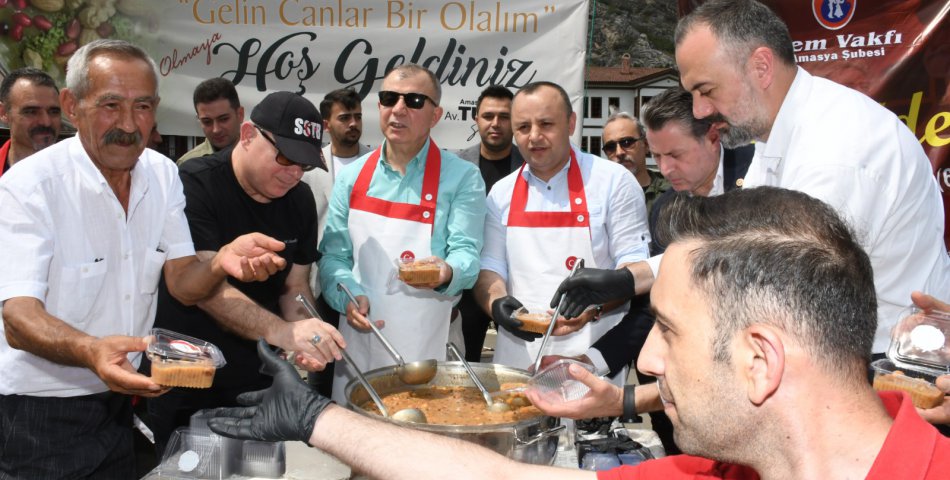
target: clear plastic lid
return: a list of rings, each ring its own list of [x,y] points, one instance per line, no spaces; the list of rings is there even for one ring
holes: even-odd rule
[[[175,360],[209,363],[216,368],[220,368],[226,364],[223,354],[216,346],[209,342],[175,332],[155,327],[151,332],[148,342],[147,353],[150,359]]]
[[[398,278],[403,282],[410,285],[419,285],[435,283],[439,281],[442,266],[445,262],[437,257],[429,257],[418,259],[414,257],[405,255],[396,259],[396,264],[398,268]]]
[[[906,315],[898,322],[893,331],[887,356],[895,365],[904,369],[938,375],[948,373],[950,366],[950,313],[935,311],[924,311],[914,308],[908,310]]]
[[[587,385],[573,378],[568,371],[570,365],[577,365],[594,374],[594,367],[589,364],[571,359],[560,359],[539,371],[535,376],[530,379],[528,388],[534,390],[543,398],[565,402],[573,401],[581,398],[587,394],[590,389]]]

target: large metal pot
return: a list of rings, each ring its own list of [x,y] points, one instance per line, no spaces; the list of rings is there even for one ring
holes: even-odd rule
[[[483,446],[515,460],[527,463],[549,465],[554,461],[559,440],[558,433],[562,430],[558,417],[540,416],[517,422],[475,426],[416,424],[384,419],[395,424],[464,440]],[[435,386],[450,386],[475,387],[460,362],[439,362],[437,374],[430,383],[423,385],[406,385],[398,378],[395,365],[366,372],[365,377],[381,397],[394,392],[408,391]],[[526,382],[531,377],[526,371],[496,364],[472,363],[472,368],[489,391],[498,390],[501,383],[516,382]],[[347,406],[358,413],[380,419],[378,414],[368,412],[359,406],[371,401],[366,391],[354,378],[345,388]]]

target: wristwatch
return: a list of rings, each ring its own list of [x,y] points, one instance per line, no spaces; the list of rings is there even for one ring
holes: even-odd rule
[[[636,385],[624,385],[623,392],[622,415],[620,419],[622,423],[638,423],[642,422],[642,418],[638,414],[635,401],[635,391]]]

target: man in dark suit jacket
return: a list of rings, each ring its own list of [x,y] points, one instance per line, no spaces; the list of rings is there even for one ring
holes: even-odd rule
[[[486,186],[486,194],[490,191],[494,183],[521,167],[524,161],[518,149],[514,147],[512,140],[513,134],[511,123],[511,105],[513,94],[505,87],[498,85],[492,85],[483,90],[477,100],[475,118],[481,143],[472,146],[459,153],[460,158],[471,162],[478,166]],[[482,347],[491,318],[474,301],[471,290],[465,290],[458,305],[462,317],[466,359],[471,362],[480,361]]]

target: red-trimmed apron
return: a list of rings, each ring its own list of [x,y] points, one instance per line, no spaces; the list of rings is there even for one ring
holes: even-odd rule
[[[431,255],[431,237],[435,218],[441,162],[441,154],[436,144],[430,140],[424,173],[420,205],[386,201],[366,195],[381,155],[381,146],[372,153],[362,168],[351,193],[348,227],[353,249],[355,278],[362,286],[370,302],[369,320],[386,320],[382,332],[407,362],[433,358],[444,361],[452,307],[456,298],[425,289],[415,289],[394,278],[396,270],[395,259],[407,257],[423,258]],[[347,352],[362,372],[396,364],[373,332],[360,332],[350,326],[342,314],[339,329],[348,344]],[[344,361],[335,366],[333,390],[333,399],[338,402],[345,402],[344,387],[354,376]]]
[[[550,212],[526,212],[529,188],[522,174],[524,167],[519,172],[514,188],[508,218],[507,228],[508,292],[528,307],[547,307],[558,286],[569,274],[577,259],[583,259],[586,267],[603,268],[615,268],[615,265],[596,265],[592,249],[588,208],[582,175],[573,149],[567,176],[570,199],[570,211]],[[579,331],[565,336],[551,336],[545,348],[545,353],[570,356],[583,354],[599,338],[617,323],[622,315],[605,315],[600,321],[589,323]],[[499,328],[494,358],[494,362],[518,368],[526,368],[535,361],[541,341],[526,342]]]

